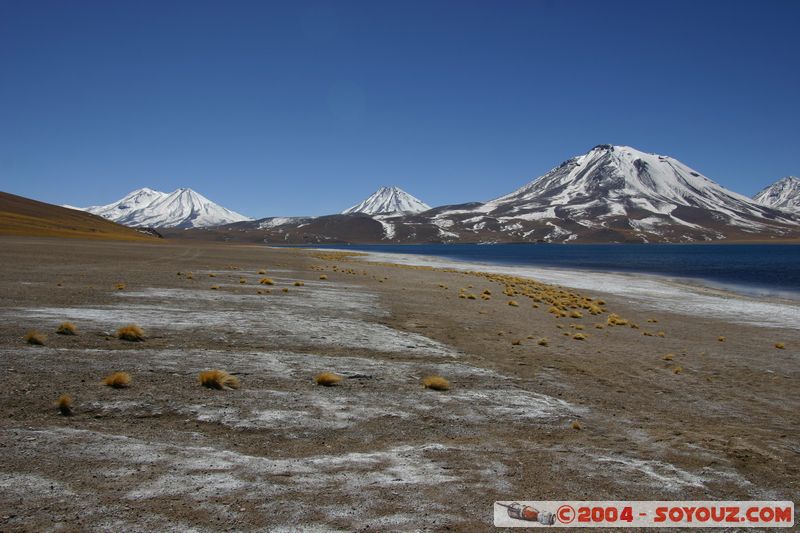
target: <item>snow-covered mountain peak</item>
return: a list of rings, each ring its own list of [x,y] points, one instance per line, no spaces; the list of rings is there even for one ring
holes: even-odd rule
[[[342,214],[350,214],[361,213],[370,215],[396,213],[416,213],[428,210],[430,206],[396,186],[382,186],[374,193],[362,202],[343,211]]]
[[[192,189],[180,188],[170,193],[166,193],[147,188],[142,188],[131,192],[117,202],[103,206],[95,206],[82,209],[89,212],[128,226],[162,227],[177,227],[181,228],[213,226],[249,220],[250,218],[222,207]]]
[[[753,197],[756,202],[773,208],[797,212],[800,212],[800,178],[793,176],[786,176],[765,188]]]

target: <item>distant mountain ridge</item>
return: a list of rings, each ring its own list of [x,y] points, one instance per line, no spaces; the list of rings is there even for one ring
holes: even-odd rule
[[[793,176],[787,176],[777,181],[756,194],[753,198],[757,203],[779,209],[800,213],[800,178]]]
[[[169,194],[144,187],[131,192],[118,201],[106,205],[83,208],[77,208],[127,226],[136,227],[175,228],[192,228],[216,226],[253,219],[225,208],[189,188],[180,188]]]
[[[800,215],[765,205],[727,189],[674,158],[640,151],[628,146],[598,145],[585,154],[573,157],[515,191],[490,201],[430,208],[419,206],[416,213],[403,210],[385,212],[388,194],[384,188],[342,214],[317,217],[269,219],[240,223],[209,230],[202,236],[228,240],[292,243],[315,243],[536,242],[670,242],[743,241],[781,239],[800,239]]]
[[[379,188],[376,192],[360,203],[353,206],[343,211],[342,214],[351,214],[360,213],[372,215],[383,214],[416,213],[428,210],[430,206],[422,201],[396,186],[384,187]]]

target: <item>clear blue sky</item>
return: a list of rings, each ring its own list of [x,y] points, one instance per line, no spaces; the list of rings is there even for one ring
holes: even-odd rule
[[[82,205],[108,203],[143,185],[166,191],[187,185],[231,209],[253,216],[333,213],[354,204],[383,184],[397,184],[432,205],[489,199],[513,190],[565,160],[601,143],[623,144],[676,157],[725,186],[749,196],[781,176],[800,173],[800,1],[481,1],[215,1],[74,1],[0,0],[0,189],[49,202]]]

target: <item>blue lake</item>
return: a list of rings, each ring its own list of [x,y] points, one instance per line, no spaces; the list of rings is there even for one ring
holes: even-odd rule
[[[777,294],[793,298],[800,298],[800,245],[756,244],[605,244],[589,245],[494,244],[488,245],[463,244],[377,245],[338,245],[316,247],[391,253],[424,255],[463,261],[505,265],[549,267],[564,269],[581,269],[597,271],[635,272],[701,280],[710,285],[756,294]]]

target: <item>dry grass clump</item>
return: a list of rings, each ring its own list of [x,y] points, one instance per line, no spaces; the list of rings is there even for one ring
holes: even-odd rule
[[[115,284],[115,290],[123,290],[127,287],[126,286],[125,284],[120,282]]]
[[[192,280],[193,278],[193,274],[190,272],[188,272],[185,276],[186,279]]]
[[[445,391],[450,389],[450,384],[448,380],[440,376],[435,375],[425,377],[422,381],[423,386],[430,389],[440,391]]]
[[[602,324],[595,324],[594,328],[597,329],[604,329],[604,325]]]
[[[319,278],[321,280],[327,280],[328,278],[328,276],[323,274],[324,275],[320,275]]]
[[[570,314],[569,316],[572,318],[579,319],[583,317],[582,313],[581,312],[577,310],[573,310]]]
[[[584,340],[587,338],[586,335],[585,335],[581,333],[576,333],[573,337],[573,339],[578,340]]]
[[[340,383],[344,378],[341,376],[331,372],[324,372],[315,376],[314,380],[317,385],[328,386],[334,386]]]
[[[517,301],[513,300],[509,300],[508,303],[509,306],[515,307],[519,307],[519,303]]]
[[[517,346],[522,344],[522,341],[520,340],[514,340],[510,343],[514,346]]]
[[[571,423],[571,428],[575,430],[581,430],[583,429],[583,425],[578,421],[576,420]]]
[[[238,389],[240,386],[240,382],[238,378],[229,374],[228,372],[217,369],[213,369],[200,372],[198,378],[201,385],[205,387],[219,390],[230,389]]]
[[[63,335],[77,335],[77,330],[75,325],[69,322],[64,322],[57,327],[56,333]]]
[[[259,279],[259,283],[263,285],[274,285],[274,281],[271,279],[267,277],[266,277]]]
[[[126,372],[115,372],[103,378],[103,384],[116,389],[126,388],[130,385],[131,381],[131,376]]]
[[[659,337],[664,338],[666,334],[662,331],[658,331],[656,335]]]
[[[304,286],[304,282],[300,281],[295,281],[293,285],[296,286]]]
[[[212,273],[209,273],[209,277],[216,277],[216,274]]]
[[[265,275],[266,273],[266,269],[260,269],[262,270],[258,270],[257,273],[259,275]]]
[[[55,403],[58,408],[61,415],[66,416],[71,416],[73,413],[73,402],[71,397],[66,394],[62,394]]]
[[[218,285],[213,285],[209,288],[212,290],[219,290],[220,286]]]
[[[548,346],[548,342],[549,342],[547,338],[542,338],[538,340],[537,344],[541,346]]]
[[[776,349],[785,349],[785,344],[780,342],[779,342],[774,345]]]
[[[45,345],[46,336],[33,330],[26,333],[24,337],[25,342],[32,345],[37,345],[41,346]]]
[[[662,357],[662,360],[667,361],[672,361],[674,357],[674,354],[670,353],[666,354]]]
[[[656,319],[651,318],[646,320],[648,321],[646,322],[651,323],[656,323],[659,321]]]
[[[628,325],[629,321],[623,318],[616,314],[610,314],[607,319],[607,325],[612,326],[621,326]]]
[[[239,281],[240,284],[246,284],[247,282],[246,278],[240,278]]]
[[[117,338],[127,341],[132,342],[140,342],[145,340],[145,335],[143,330],[138,326],[134,324],[130,324],[132,325],[125,326],[118,329],[117,334]]]
[[[719,336],[717,340],[720,342],[725,342],[726,338],[725,336]]]
[[[680,374],[683,372],[683,368],[680,366],[678,366],[673,369],[674,374]]]

